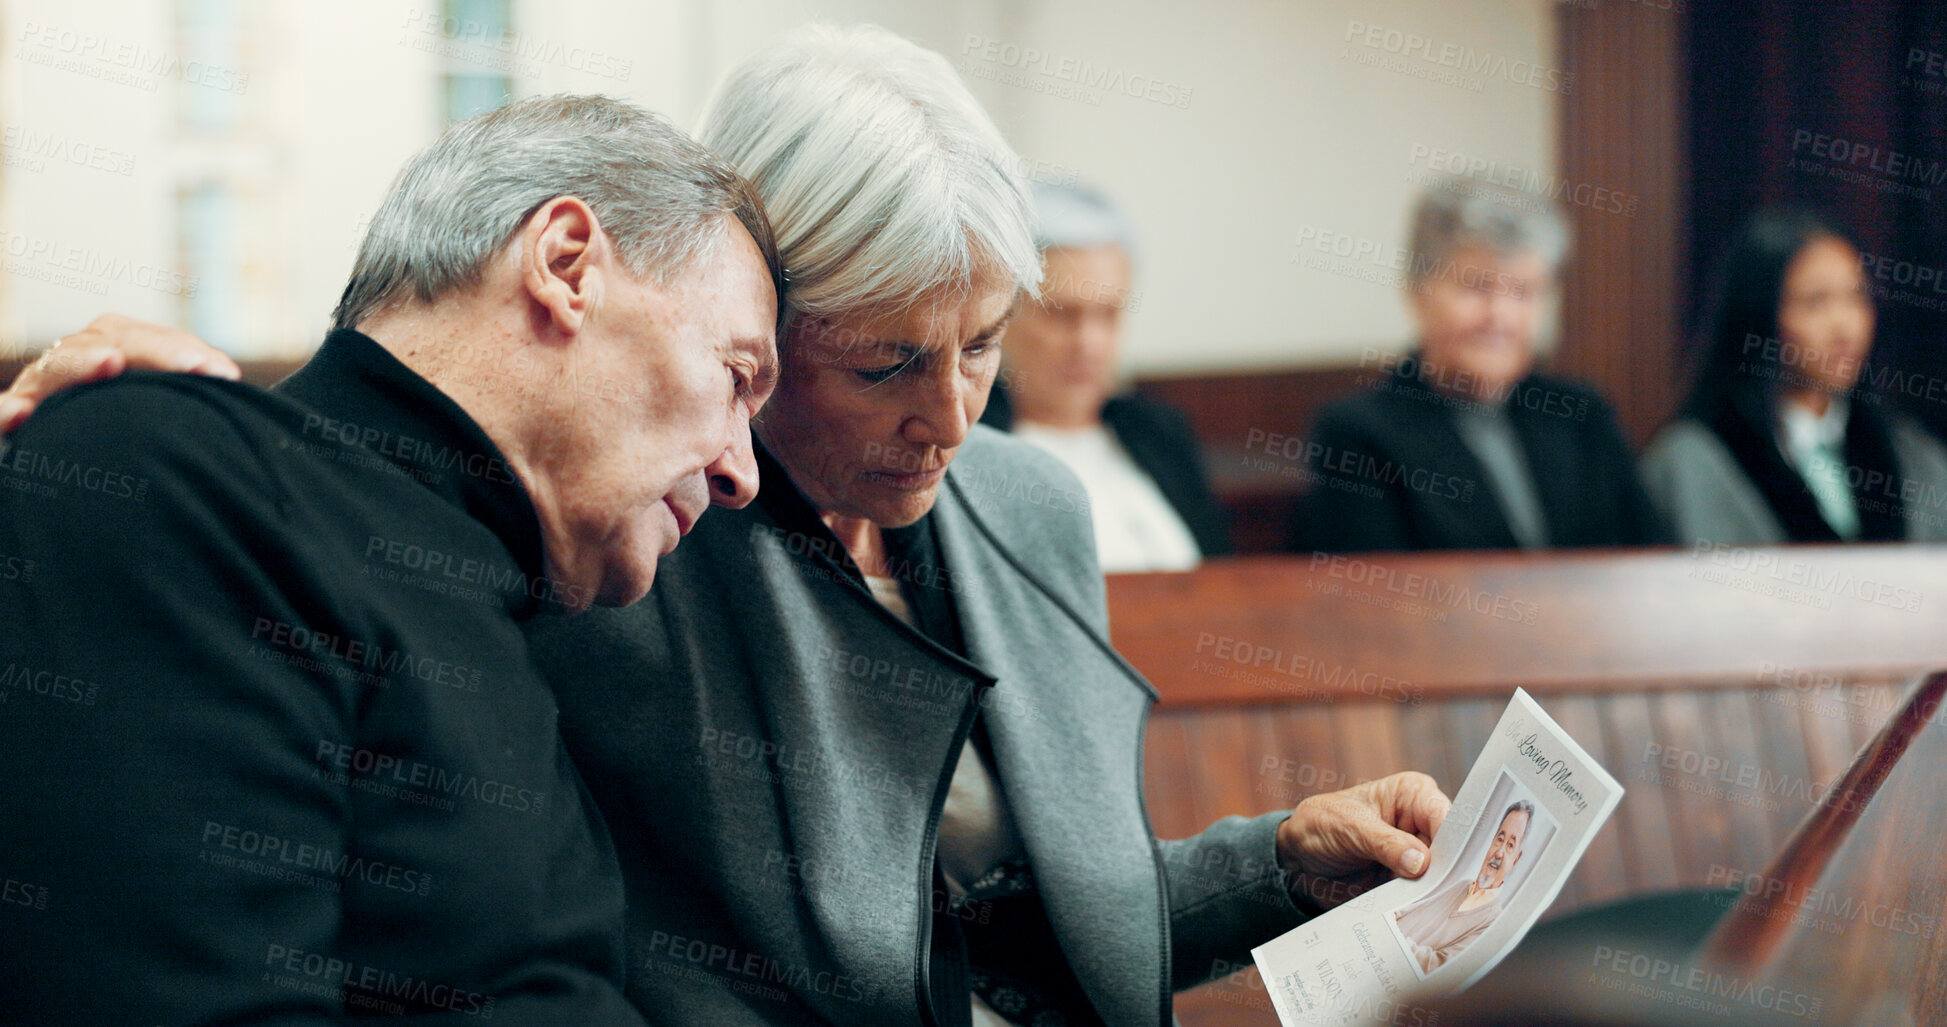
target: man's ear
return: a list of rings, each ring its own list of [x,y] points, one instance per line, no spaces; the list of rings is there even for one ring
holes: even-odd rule
[[[536,320],[549,322],[557,333],[570,337],[578,333],[600,298],[602,279],[600,267],[608,243],[591,208],[583,201],[573,196],[561,196],[544,203],[526,222],[518,236],[521,282],[533,303]]]

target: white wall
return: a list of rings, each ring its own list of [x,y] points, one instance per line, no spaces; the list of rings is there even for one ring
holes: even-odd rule
[[[882,0],[515,0],[517,92],[602,91],[644,103],[691,127],[712,83],[731,65],[787,28],[807,20],[876,21],[941,51],[958,66],[1039,178],[1093,182],[1122,202],[1138,227],[1144,252],[1127,358],[1138,372],[1295,366],[1351,359],[1364,346],[1397,344],[1408,330],[1396,289],[1377,283],[1403,235],[1414,153],[1437,148],[1544,173],[1553,167],[1555,92],[1515,81],[1531,62],[1552,64],[1550,0],[1211,0],[1195,5],[1159,0],[967,0],[930,4]],[[247,129],[231,139],[183,138],[176,110],[209,84],[140,70],[143,62],[186,53],[167,4],[129,0],[0,0],[0,120],[11,133],[0,178],[0,238],[8,262],[0,280],[0,341],[37,346],[107,309],[182,324],[188,303],[166,276],[180,267],[175,191],[213,167],[254,196],[238,245],[249,269],[234,307],[237,348],[253,354],[301,352],[315,343],[345,277],[360,231],[400,163],[439,129],[438,71],[459,43],[428,27],[437,0],[238,1],[250,44],[239,61]],[[1298,241],[1340,232],[1375,252],[1350,269],[1306,267]],[[50,136],[117,154],[126,174],[47,158]],[[1460,85],[1426,79],[1442,55],[1484,68]],[[1358,59],[1388,59],[1410,70],[1365,66]]]
[[[1052,53],[1178,84],[1190,91],[1187,109],[1097,91],[1101,106],[990,84],[987,94],[1022,152],[1093,179],[1123,204],[1142,234],[1141,307],[1130,320],[1128,362],[1139,370],[1281,367],[1353,358],[1364,345],[1396,345],[1409,329],[1397,289],[1301,266],[1297,241],[1303,231],[1312,245],[1338,232],[1377,250],[1380,265],[1398,252],[1416,185],[1407,181],[1414,146],[1454,150],[1532,169],[1553,167],[1554,93],[1500,79],[1485,80],[1481,92],[1351,63],[1354,56],[1393,56],[1347,36],[1357,23],[1422,37],[1436,57],[1444,46],[1471,47],[1475,61],[1490,55],[1549,63],[1553,4],[1526,0],[1456,3],[1395,0],[1214,0],[1191,7],[1158,0],[1027,6],[1017,35]],[[1445,70],[1416,57],[1413,66]],[[1361,270],[1385,270],[1367,258]]]
[[[126,72],[81,53],[83,36],[109,39],[112,45],[160,38],[165,24],[159,10],[91,0],[68,3],[8,3],[4,10],[4,66],[0,66],[0,135],[5,161],[0,166],[0,289],[0,338],[45,340],[57,325],[75,325],[110,307],[150,317],[172,317],[171,296],[100,274],[99,268],[125,260],[148,271],[175,267],[174,238],[163,207],[150,194],[171,160],[164,134],[171,94],[145,75],[128,84],[88,75]],[[56,34],[48,45],[34,37],[43,28]],[[99,153],[99,167],[86,166]]]

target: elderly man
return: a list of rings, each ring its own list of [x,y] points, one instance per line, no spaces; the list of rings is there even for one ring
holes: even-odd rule
[[[1301,551],[1496,549],[1632,545],[1664,541],[1664,529],[1635,475],[1634,459],[1606,402],[1588,386],[1536,373],[1535,333],[1567,248],[1566,225],[1548,202],[1510,188],[1457,178],[1428,188],[1415,211],[1408,250],[1408,301],[1420,336],[1417,350],[1378,362],[1373,391],[1322,409],[1313,430],[1310,485],[1292,524],[1291,547]]]
[[[1465,882],[1440,891],[1394,913],[1401,934],[1412,944],[1412,955],[1425,974],[1433,972],[1469,945],[1491,925],[1505,907],[1503,883],[1522,857],[1522,843],[1533,818],[1533,804],[1523,799],[1508,806],[1485,853],[1478,874]]]
[[[374,219],[322,350],[274,394],[216,379],[136,373],[49,399],[0,460],[0,552],[34,569],[0,583],[0,873],[23,902],[0,911],[0,965],[9,1017],[32,1023],[335,1022],[348,1013],[491,1015],[495,1023],[640,1024],[622,991],[622,883],[613,848],[558,739],[554,696],[532,668],[520,624],[542,608],[626,604],[646,594],[658,564],[709,505],[744,506],[757,487],[748,423],[774,376],[779,264],[760,205],[743,178],[657,117],[605,98],[529,99],[454,127],[408,165]]]
[[[1130,391],[1117,395],[1123,314],[1131,304],[1134,235],[1120,212],[1098,193],[1076,188],[1038,183],[1033,190],[1038,219],[1035,240],[1044,262],[1040,299],[1022,305],[1008,331],[1004,369],[981,420],[1053,452],[1080,478],[1088,495],[1099,563],[1109,573],[1189,569],[1203,557],[1226,555],[1232,550],[1225,515],[1208,486],[1192,429],[1180,412]]]

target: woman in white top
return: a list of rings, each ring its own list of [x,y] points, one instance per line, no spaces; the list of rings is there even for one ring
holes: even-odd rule
[[[1808,211],[1768,210],[1755,214],[1738,230],[1719,263],[1704,366],[1680,417],[1662,430],[1642,459],[1643,482],[1684,545],[1947,539],[1947,448],[1869,387],[1892,373],[1871,360],[1876,314],[1857,248],[1840,228]]]

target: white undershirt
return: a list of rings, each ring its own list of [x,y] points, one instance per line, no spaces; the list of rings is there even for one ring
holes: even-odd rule
[[[1197,566],[1202,555],[1192,533],[1150,477],[1103,424],[1077,429],[1055,428],[1024,420],[1013,427],[1016,434],[1057,456],[1079,477],[1089,496],[1100,565],[1105,573],[1188,570]]]
[[[1779,405],[1779,448],[1808,485],[1826,522],[1842,539],[1857,539],[1860,527],[1857,507],[1847,479],[1844,452],[1849,406],[1845,398],[1833,397],[1824,415],[1818,415],[1800,404],[1788,401]]]

